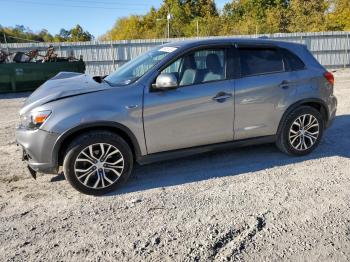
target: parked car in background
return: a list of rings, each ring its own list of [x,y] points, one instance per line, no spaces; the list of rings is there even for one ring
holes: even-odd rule
[[[125,64],[107,77],[93,77],[82,74],[61,73],[46,82],[29,97],[20,112],[21,123],[16,132],[17,141],[23,147],[24,157],[33,176],[36,172],[57,173],[60,166],[63,166],[64,174],[69,183],[80,192],[96,195],[104,194],[113,190],[129,178],[135,162],[142,164],[222,148],[274,142],[282,152],[296,156],[310,154],[318,145],[325,129],[331,125],[336,113],[337,101],[333,94],[334,76],[320,65],[304,45],[261,39],[225,39],[195,40],[171,43],[158,47]]]

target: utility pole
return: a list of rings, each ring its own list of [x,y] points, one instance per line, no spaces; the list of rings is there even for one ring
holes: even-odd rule
[[[4,39],[6,46],[8,55],[9,53],[9,48],[7,44],[9,43],[7,43],[7,39],[4,31],[3,33]]]
[[[349,64],[346,64],[346,62],[344,62],[344,67],[347,67],[345,66],[350,65],[349,56],[349,33],[347,33],[346,36],[347,43],[346,46],[346,59]]]
[[[165,31],[164,30],[165,36],[166,38],[170,38],[170,21],[172,18],[172,16],[169,10],[169,13],[168,13],[166,18],[167,22],[166,26]],[[165,20],[165,18],[157,18],[156,21],[160,21]]]
[[[170,21],[172,17],[170,13],[168,13],[167,16],[167,38],[170,38]]]
[[[5,33],[3,31],[3,33],[5,44],[7,44],[7,41]]]

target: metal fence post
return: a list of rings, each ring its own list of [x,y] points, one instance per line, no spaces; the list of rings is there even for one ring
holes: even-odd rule
[[[113,69],[116,70],[115,63],[115,53],[112,41],[111,42],[112,56],[112,61]]]
[[[349,55],[349,34],[347,31],[346,38],[346,45],[345,50],[346,58],[344,60],[344,68],[346,68],[349,64],[350,66]]]

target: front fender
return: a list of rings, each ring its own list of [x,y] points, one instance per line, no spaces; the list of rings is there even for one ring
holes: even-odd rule
[[[86,123],[72,128],[68,130],[64,133],[59,136],[54,145],[53,150],[53,157],[52,161],[57,167],[58,165],[61,149],[66,146],[66,142],[71,140],[70,138],[90,130],[103,130],[105,129],[114,131],[114,132],[122,134],[124,138],[127,137],[128,142],[130,141],[135,152],[136,159],[143,155],[141,150],[139,141],[129,128],[121,124],[116,122],[104,121],[95,121],[97,122]]]
[[[57,164],[58,158],[57,154],[61,144],[65,139],[73,133],[81,131],[90,128],[112,128],[116,130],[120,130],[128,135],[133,144],[134,148],[136,154],[143,155],[147,154],[143,131],[142,112],[142,86],[136,87],[131,88],[115,88],[105,91],[77,96],[55,101],[45,105],[45,109],[53,112],[41,128],[46,131],[59,134],[59,137],[55,144],[55,154],[52,156]],[[130,105],[135,105],[135,107],[130,107]]]

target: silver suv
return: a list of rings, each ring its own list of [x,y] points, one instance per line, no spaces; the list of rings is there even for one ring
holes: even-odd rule
[[[304,45],[260,39],[254,40],[226,38],[222,39],[196,40],[171,43],[153,49],[120,67],[116,72],[104,77],[93,77],[83,74],[62,72],[45,83],[28,98],[20,112],[21,122],[16,131],[17,142],[23,147],[23,159],[27,161],[30,172],[35,178],[36,172],[57,173],[60,166],[63,166],[64,175],[72,186],[83,193],[96,195],[108,193],[127,180],[131,173],[135,162],[142,164],[216,149],[264,143],[275,143],[280,150],[290,155],[306,155],[317,147],[325,130],[335,118],[337,101],[333,94],[334,76],[320,65]]]

